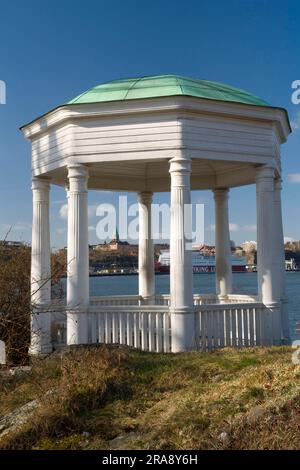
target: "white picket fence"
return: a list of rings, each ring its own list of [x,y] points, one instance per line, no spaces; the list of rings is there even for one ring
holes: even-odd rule
[[[265,336],[267,323],[269,316],[263,304],[257,303],[247,303],[235,305],[231,304],[221,305],[214,305],[204,306],[196,312],[195,324],[196,338],[196,348],[206,351],[226,347],[236,347],[241,348],[262,345],[268,342],[273,343],[272,339],[269,334],[268,341]]]
[[[141,306],[131,305],[129,310],[127,306],[115,306],[96,306],[90,307],[88,315],[88,327],[89,343],[103,343],[107,344],[116,343],[131,346],[145,351],[156,352],[170,352],[171,348],[171,330],[169,310],[162,306]]]
[[[110,298],[97,298],[97,301],[91,302],[87,315],[88,319],[88,343],[93,344],[99,343],[108,344],[121,344],[152,352],[172,352],[172,325],[168,304],[158,305],[139,305],[140,301],[139,296],[128,296],[127,300],[128,304],[124,305],[124,296]],[[272,314],[260,303],[248,301],[244,303],[234,303],[220,304],[205,303],[195,306],[195,349],[207,351],[225,347],[234,347],[241,348],[254,346],[274,344]],[[66,340],[66,322],[61,320],[53,325],[54,336],[53,341],[56,346],[64,344]]]

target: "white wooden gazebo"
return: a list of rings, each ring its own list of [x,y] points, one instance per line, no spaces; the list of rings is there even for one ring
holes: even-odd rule
[[[280,145],[286,141],[290,128],[286,110],[268,104],[247,92],[219,83],[170,75],[117,80],[99,85],[22,127],[23,134],[32,144],[33,229],[32,234],[32,331],[31,354],[45,354],[52,350],[51,330],[58,320],[51,302],[50,277],[49,190],[52,183],[66,187],[68,202],[68,249],[67,304],[63,309],[59,325],[66,324],[68,344],[81,344],[102,342],[127,344],[150,351],[183,351],[200,348],[204,350],[217,347],[279,344],[288,340],[287,305],[285,293],[283,237],[281,207],[281,170]],[[137,191],[140,210],[139,251],[139,296],[89,297],[88,190]],[[257,190],[258,297],[233,295],[228,214],[228,197],[230,188],[255,183]],[[187,247],[183,233],[184,205],[190,203],[191,190],[214,190],[216,225],[216,295],[210,296],[193,293],[191,252]],[[171,191],[170,269],[170,296],[157,296],[154,290],[154,258],[151,234],[151,204],[153,192]]]

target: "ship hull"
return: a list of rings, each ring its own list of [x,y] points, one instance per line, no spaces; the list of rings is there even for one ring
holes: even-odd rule
[[[210,273],[214,273],[215,271],[215,266],[211,266],[207,265],[208,266],[193,266],[193,274]],[[155,270],[157,273],[162,274],[169,274],[170,272],[170,266],[166,265],[158,265],[157,263]],[[236,265],[232,266],[232,271],[233,273],[246,272],[246,266],[242,265]]]
[[[193,250],[192,259],[193,271],[195,274],[199,273],[214,273],[216,268],[216,260],[215,255],[209,254],[204,254],[197,250]],[[170,273],[170,263],[171,262],[169,250],[162,250],[158,259],[155,265],[156,273]],[[232,272],[236,273],[239,272],[246,272],[246,266],[247,262],[245,257],[238,257],[232,254],[231,261],[232,268]]]

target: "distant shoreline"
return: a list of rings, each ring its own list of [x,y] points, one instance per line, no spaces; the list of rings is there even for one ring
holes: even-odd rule
[[[131,272],[129,273],[99,273],[89,274],[89,278],[98,277],[108,277],[129,276],[138,276],[138,272]],[[207,271],[203,272],[196,272],[192,273],[195,275],[210,274],[215,274],[215,272],[213,271]],[[233,273],[234,274],[249,274],[258,273],[255,271],[244,271],[242,272]],[[155,276],[166,275],[170,275],[170,273],[168,272],[155,272]],[[286,270],[286,272],[291,273],[299,272],[299,270]],[[62,278],[67,278],[67,275],[63,275]]]

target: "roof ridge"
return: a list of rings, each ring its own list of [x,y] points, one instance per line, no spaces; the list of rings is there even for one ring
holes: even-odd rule
[[[182,94],[184,95],[184,94],[182,86],[179,81],[179,77],[175,75],[174,76],[177,83],[178,86],[179,84],[180,89]]]
[[[87,91],[83,92],[71,100],[70,101],[69,103],[76,103],[77,101],[78,100],[84,96],[96,87],[91,87],[93,88],[89,88]]]
[[[123,99],[125,100],[128,94],[133,87],[141,80],[143,79],[141,78],[145,78],[144,76],[142,77],[140,77],[136,79],[128,89]]]

